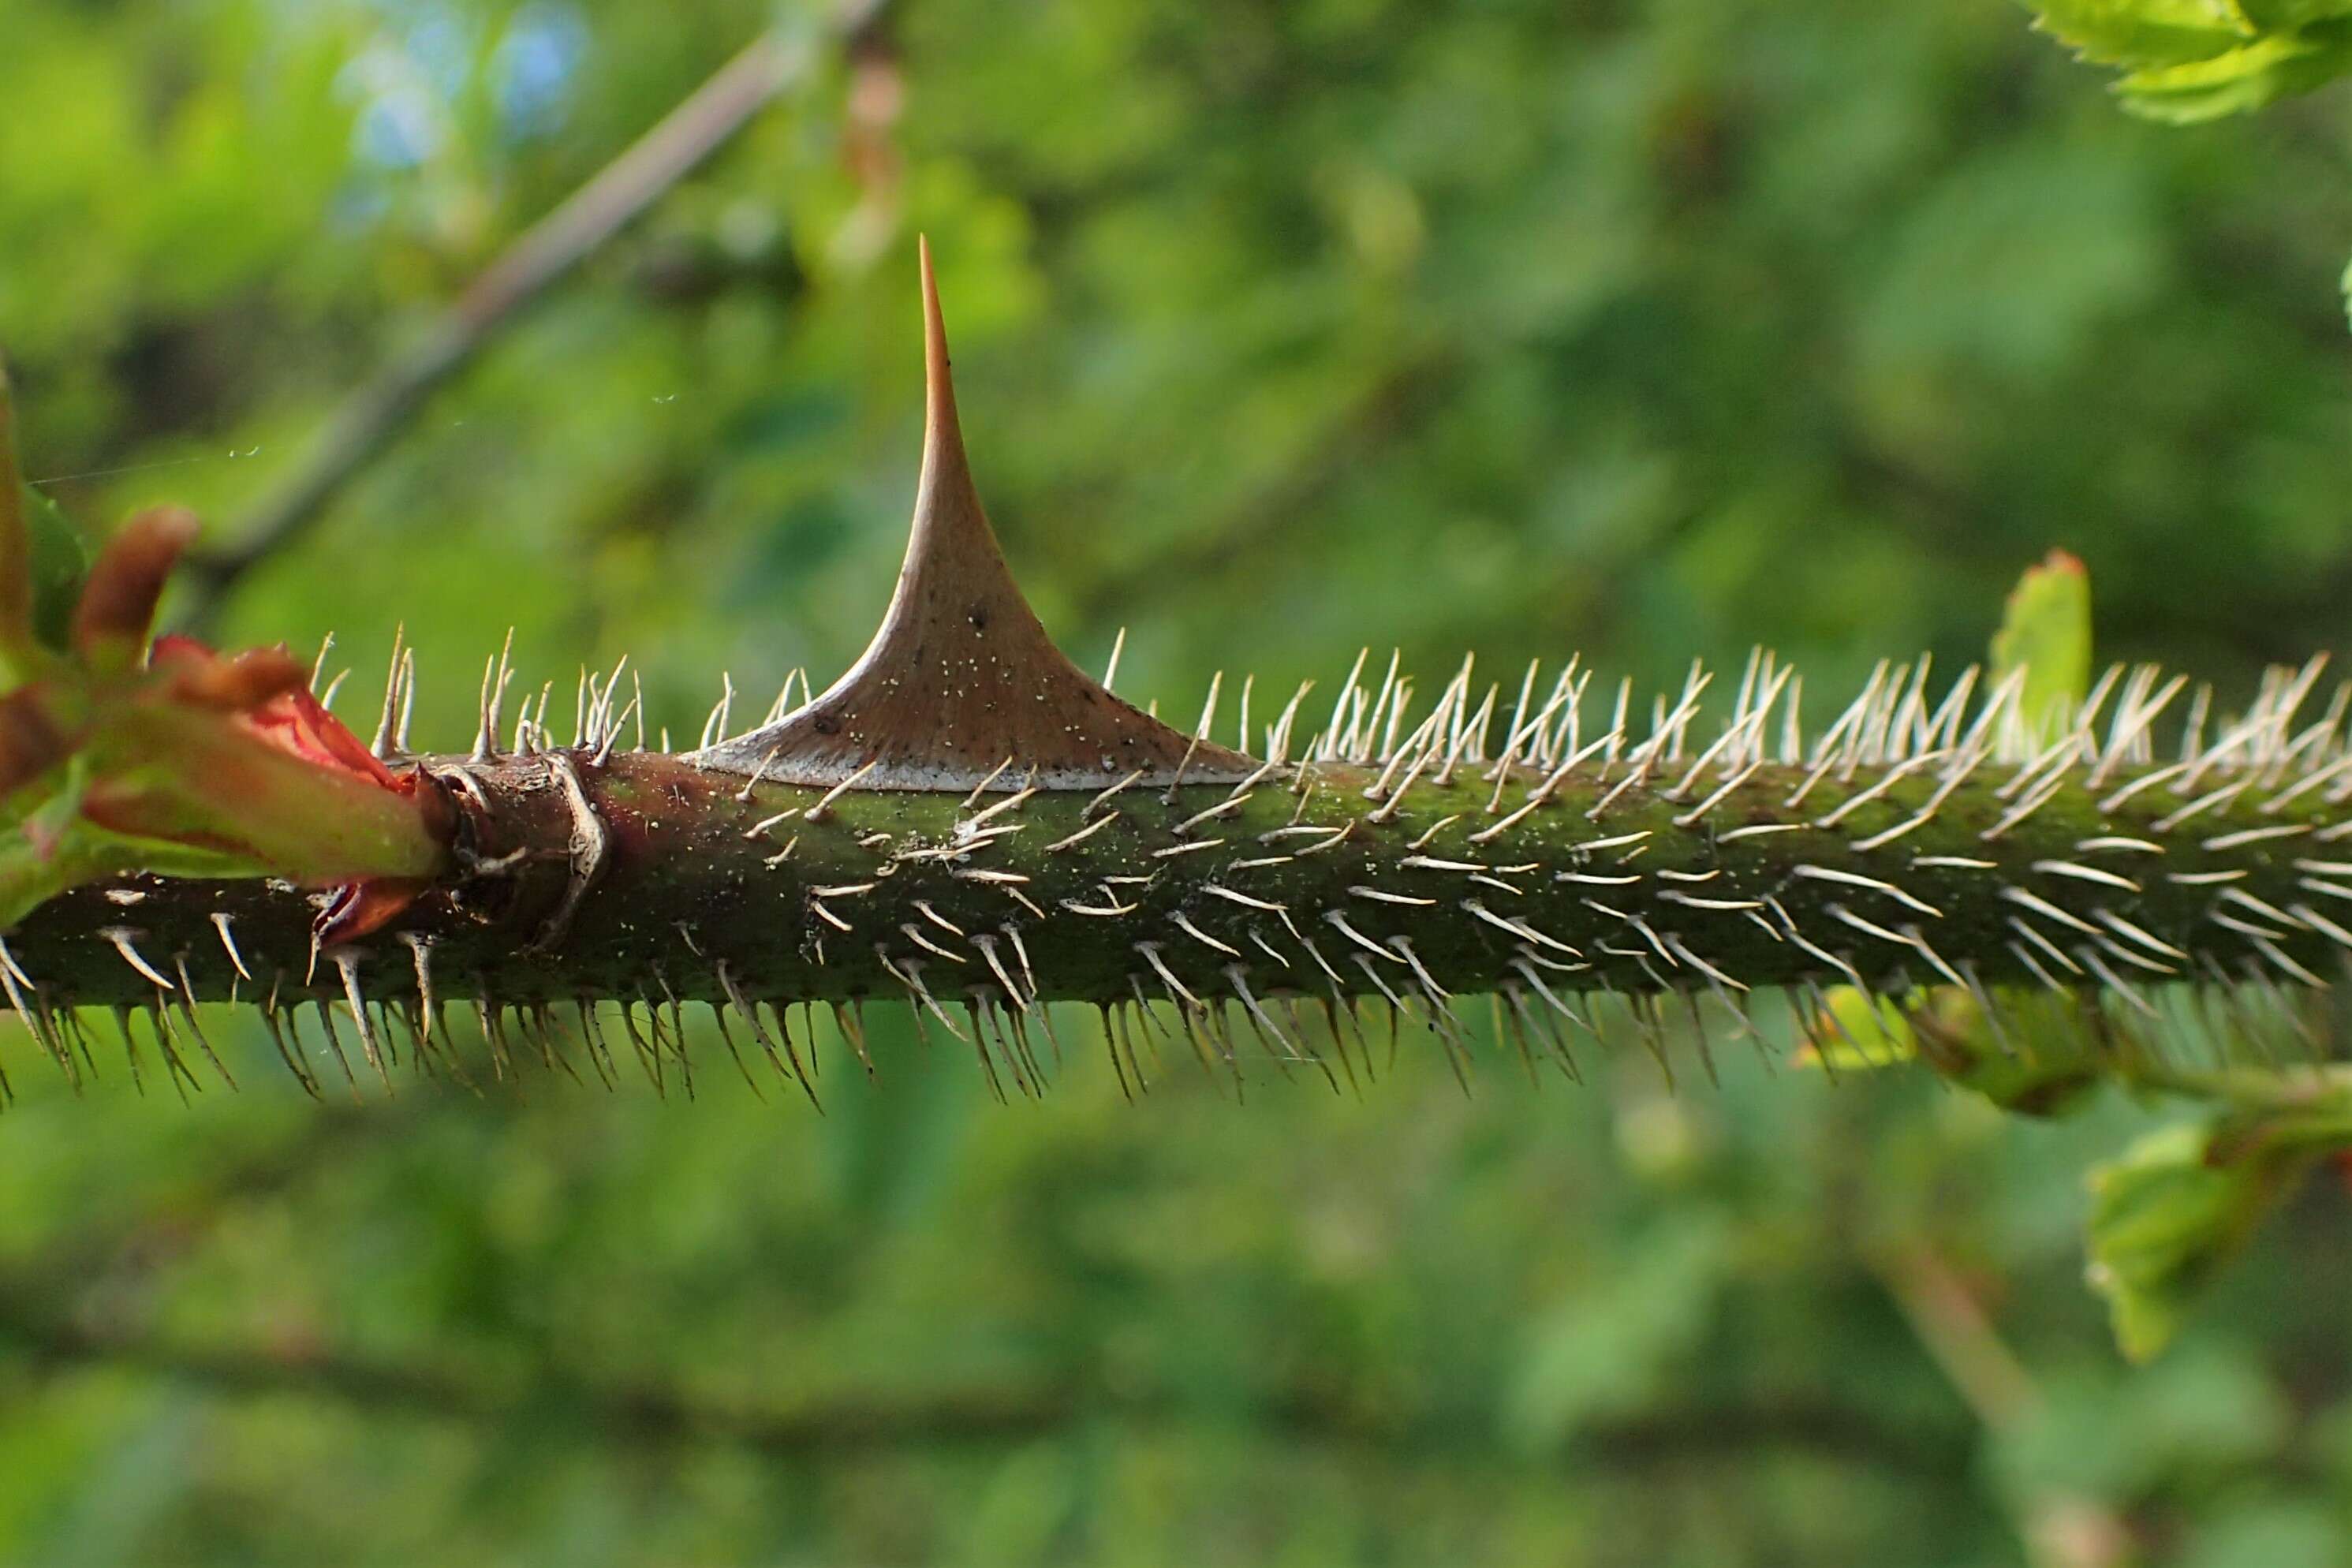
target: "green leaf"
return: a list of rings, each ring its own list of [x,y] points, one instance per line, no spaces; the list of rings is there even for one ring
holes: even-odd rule
[[[0,678],[11,684],[30,678],[40,660],[36,644],[62,649],[68,632],[73,607],[89,564],[80,535],[55,504],[25,482],[15,448],[13,404],[4,364],[0,366]]]
[[[2126,69],[2116,88],[2126,108],[2143,117],[2178,124],[2193,123],[2261,107],[2279,98],[2315,88],[2352,68],[2352,42],[2343,25],[2352,7],[2342,0],[2031,0],[2042,26],[2072,47],[2083,59]]]
[[[2028,0],[2041,26],[2091,62],[2137,68],[2203,58],[2243,42],[2257,30],[2234,0]]]
[[[42,645],[62,652],[67,644],[74,608],[91,560],[84,536],[56,503],[27,486],[23,490],[23,516],[28,536],[33,630]]]
[[[1941,985],[1919,989],[1902,998],[1871,997],[1851,986],[1829,988],[1822,995],[1828,1006],[1811,1029],[1812,1040],[1795,1058],[1799,1065],[1836,1072],[1877,1069],[1914,1061],[2011,1112],[2041,1117],[2059,1117],[2080,1108],[2108,1074],[2095,1034],[2080,1016],[2081,1004],[2072,997],[2021,997],[2006,1003],[2000,1021],[1989,1019],[1978,999],[1963,987]]]
[[[2086,1004],[2073,996],[2025,994],[2006,1001],[1999,1022],[1988,1018],[1975,996],[1956,987],[1942,987],[1910,1019],[1922,1059],[1947,1080],[1980,1095],[2002,1110],[2024,1115],[2055,1119],[2082,1108],[2111,1071],[2098,1033],[2083,1016]]]
[[[2080,704],[2088,690],[2092,656],[2089,583],[2083,563],[2068,552],[2053,549],[2042,563],[2027,569],[2007,600],[2003,620],[1990,647],[1996,681],[2021,668],[2027,671],[2018,710],[2032,731],[2047,736]]]
[[[1871,996],[1853,986],[1828,987],[1822,995],[1827,1006],[1812,1032],[1814,1040],[1795,1058],[1800,1066],[1819,1067],[1832,1073],[1875,1070],[1911,1061],[1918,1056],[1917,1044],[1902,1006],[1892,998]]]
[[[31,676],[33,622],[30,587],[31,556],[25,510],[30,492],[23,482],[15,452],[13,406],[4,364],[0,366],[0,678],[12,685]]]
[[[2088,1225],[2089,1283],[2108,1300],[2114,1331],[2123,1352],[2135,1363],[2150,1360],[2170,1342],[2196,1298],[2310,1167],[2313,1159],[2290,1138],[2255,1153],[2229,1160],[2216,1142],[2217,1124],[2181,1124],[2142,1137],[2116,1159],[2095,1167],[2087,1178],[2094,1201]]]
[[[2294,33],[2273,35],[2204,59],[2137,70],[2116,84],[2127,108],[2146,116],[2174,123],[2192,123],[2259,108],[2300,87],[2290,67],[2318,51],[2317,45]]]

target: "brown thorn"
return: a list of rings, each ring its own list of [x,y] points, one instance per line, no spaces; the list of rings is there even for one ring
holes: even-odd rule
[[[78,1071],[70,1068],[71,1050],[66,1053],[68,1065],[68,1077],[78,1096],[81,1090],[85,1076],[90,1084],[100,1081],[89,1034],[77,1009],[69,1004],[63,1005],[50,1016],[53,1028],[61,1036],[70,1036],[72,1047],[79,1049],[81,1067]],[[36,1000],[47,1008],[46,993],[37,992]]]
[[[299,1042],[298,1034],[290,1048],[286,1035],[292,1028],[293,1017],[290,1010],[281,1026],[278,1010],[273,1004],[261,1009],[261,1016],[263,1024],[283,1062],[306,1094],[314,1100],[323,1100],[318,1084],[306,1061],[299,1056]]]
[[[1204,1006],[1198,996],[1186,988],[1159,955],[1160,944],[1153,942],[1134,943],[1134,950],[1141,954],[1167,986],[1172,997],[1177,998],[1187,1009],[1199,1009]]]
[[[362,1102],[356,1085],[356,1079],[334,1025],[328,1002],[324,997],[313,997],[312,1003],[331,1051],[345,1075],[349,1089],[355,1104]]]
[[[502,1082],[512,1077],[511,1050],[499,1018],[498,1005],[487,993],[482,993],[475,1003],[478,1025],[491,1056],[494,1079]]]
[[[765,1104],[765,1096],[742,1058],[730,1032],[726,1026],[723,1002],[714,1001],[707,1004],[710,1009],[714,1022],[730,1054],[744,1080],[757,1100]]]
[[[1109,1004],[1097,1002],[1097,1005],[1104,1046],[1123,1099],[1127,1103],[1133,1104],[1134,1095],[1120,1052],[1119,1022]]]
[[[919,1004],[916,1016],[919,1033],[922,1032],[921,1013],[927,1010],[957,1039],[971,1043],[944,1011],[921,978],[921,964],[918,960],[902,966],[892,960],[885,944],[877,943],[875,949],[877,957],[887,970],[904,985]]]
[[[992,1097],[1000,1104],[1007,1103],[1007,1098],[998,1073],[984,1026],[980,1004],[976,993],[974,998],[966,1002],[966,1008],[972,1030],[971,1040]],[[1018,1083],[1018,1070],[1016,1065],[1015,1075]]]
[[[999,928],[1012,942],[1033,1000],[1041,994],[1028,952],[1017,925],[1008,922]]]
[[[740,776],[773,753],[766,776],[806,785],[831,785],[860,768],[872,768],[874,788],[972,791],[1009,755],[1027,761],[1038,788],[1097,788],[1105,777],[1137,769],[1156,784],[1176,776],[1230,784],[1256,766],[1247,756],[1189,738],[1126,703],[1078,669],[1056,648],[1012,578],[974,485],[960,426],[936,283],[927,242],[920,248],[927,387],[924,456],[907,555],[889,608],[866,651],[848,672],[802,709],[740,737],[704,747],[691,756],[697,765]]]
[[[516,1009],[519,1026],[523,1028],[527,1036],[535,1035],[542,1054],[552,1058],[569,1071],[568,1054],[563,1048],[562,1024],[553,1015],[553,1004],[541,1001]],[[599,1035],[583,1037],[591,1066],[608,1094],[618,1091],[617,1069],[606,1042]]]
[[[745,994],[734,979],[725,961],[720,959],[715,966],[716,975],[728,1000],[747,1022],[756,1042],[762,1049],[779,1078],[786,1077],[788,1071],[771,1037],[758,1016],[755,1005]]]
[[[175,1032],[170,1025],[164,993],[159,990],[154,1002],[147,1005],[150,1025],[166,1066],[167,1072],[184,1106],[188,1105],[188,1091],[193,1089],[201,1094],[202,1087],[175,1049]]]
[[[396,938],[411,949],[414,973],[418,994],[418,1010],[422,1022],[418,1037],[420,1050],[431,1049],[432,1026],[437,1016],[437,1005],[433,985],[429,953],[433,940],[419,933],[403,932]]]
[[[388,1096],[394,1093],[379,1040],[368,1016],[366,1003],[359,983],[358,972],[361,954],[356,949],[346,946],[331,950],[327,954],[341,974],[344,994],[353,1015],[366,1060],[377,1070]]]
[[[855,1004],[845,1005],[840,1002],[830,1003],[837,1032],[849,1043],[870,1080],[877,1079],[877,1073],[866,1042],[862,1019],[855,1009]]]
[[[4,989],[11,1005],[32,1037],[54,1058],[70,1067],[70,1056],[61,1054],[61,1046],[43,1026],[41,1010],[37,1007],[37,994],[29,1005],[24,988],[18,985],[22,972],[11,958],[0,963],[0,989]]]
[[[1541,1080],[1537,1068],[1524,995],[1516,985],[1507,984],[1490,997],[1494,1033],[1508,1039],[1523,1065],[1531,1089],[1540,1090]]]
[[[128,1069],[137,1095],[143,1099],[144,1093],[143,1076],[140,1068],[137,1047],[129,1027],[129,1007],[118,1005],[108,1009],[123,1044]]]
[[[1000,1017],[1001,1028],[1008,1032],[1016,1050],[1026,1066],[1032,1082],[1040,1099],[1048,1082],[1036,1056],[1027,1026],[1026,1007],[1017,1009],[1008,1005],[1006,998],[1000,995],[993,998]]]
[[[632,1014],[630,998],[621,997],[614,1000],[625,1033],[637,1055],[641,1068],[659,1098],[667,1099],[665,1076],[658,1049],[647,1043],[635,1026]],[[584,1034],[593,1016],[593,1000],[584,997],[575,1000],[575,1008],[582,1015]]]
[[[822,1115],[824,1108],[815,1092],[813,1075],[803,1063],[790,1028],[788,1002],[772,1001],[769,1005],[777,1021],[779,1037],[793,1076],[814,1108]],[[814,1061],[814,1036],[810,1030],[811,1060]]]
[[[394,737],[397,730],[401,698],[404,683],[404,623],[396,625],[382,704],[379,726],[370,747],[372,753],[380,758],[396,754]]]
[[[1034,998],[1026,995],[997,955],[997,942],[993,937],[984,934],[972,939],[972,945],[981,952],[988,967],[1003,985],[1008,996],[1024,1009],[1034,1005]]]
[[[188,1028],[224,1082],[234,1091],[237,1089],[236,1082],[215,1050],[194,1014],[194,987],[190,979],[184,957],[175,960],[180,986],[175,1000]]]
[[[1151,1003],[1143,991],[1140,977],[1131,973],[1127,976],[1136,1012],[1136,1031],[1140,1032],[1154,1053],[1155,1068],[1164,1070],[1164,1059],[1160,1052],[1159,1030],[1151,1016]]]
[[[755,768],[744,784],[733,797],[738,803],[748,803],[754,790],[763,779],[766,768],[783,743],[781,740],[762,757],[759,766]]]
[[[993,989],[975,987],[968,994],[967,1013],[975,1023],[975,1039],[992,1042],[996,1054],[1001,1055],[1011,1069],[1014,1089],[1026,1099],[1034,1100],[1042,1098],[1041,1086],[1034,1077],[1030,1063],[1009,1027],[1010,1020]]]
[[[140,954],[134,944],[134,938],[145,933],[121,927],[100,928],[98,934],[111,943],[126,963],[161,990],[171,990],[175,983],[157,970]]]
[[[227,912],[215,912],[211,917],[211,921],[238,977],[248,980],[253,978],[232,935],[232,918]],[[235,1000],[235,984],[233,981],[230,999]]]

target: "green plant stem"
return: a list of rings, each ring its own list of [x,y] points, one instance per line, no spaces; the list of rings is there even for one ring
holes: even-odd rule
[[[2336,809],[2312,794],[2271,815],[2242,795],[2166,829],[2180,805],[2158,785],[2101,813],[2094,791],[2072,784],[2005,830],[1992,769],[1948,794],[1929,821],[1890,843],[1856,847],[1917,812],[1931,785],[1906,776],[1848,810],[1843,804],[1885,783],[1873,768],[1822,780],[1792,809],[1799,770],[1766,766],[1702,814],[1655,788],[1584,774],[1515,821],[1528,781],[1514,780],[1491,816],[1492,785],[1465,767],[1449,784],[1416,781],[1391,809],[1366,799],[1369,770],[1316,763],[1236,793],[1223,785],[989,797],[973,808],[953,795],[746,784],[662,754],[560,754],[427,762],[463,805],[461,867],[388,931],[350,952],[313,955],[310,898],[281,884],[145,879],[78,889],[41,908],[7,938],[16,964],[53,1004],[152,1005],[157,987],[125,959],[117,937],[209,999],[240,981],[218,928],[225,921],[250,973],[239,992],[281,998],[415,995],[419,946],[440,999],[520,1005],[586,999],[849,1001],[926,991],[945,1005],[978,993],[1105,1004],[1143,995],[1438,995],[1507,991],[1742,994],[1746,988],[1863,980],[1890,991],[1961,978],[2040,984],[2021,921],[2071,956],[2036,960],[2072,985],[2141,993],[2170,976],[2200,981],[2335,968],[2335,942],[2310,926],[2256,940],[2205,877],[2229,872],[2234,897],[2283,910],[2318,903],[2300,866]],[[2100,837],[2139,840],[2158,850],[2102,856],[2076,846]],[[2302,831],[2243,842],[2254,827]]]

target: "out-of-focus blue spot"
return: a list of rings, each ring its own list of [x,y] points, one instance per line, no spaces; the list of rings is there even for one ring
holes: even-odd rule
[[[588,28],[574,8],[562,5],[530,5],[515,14],[489,61],[490,88],[507,139],[522,140],[549,134],[560,127],[569,104],[571,83],[588,47]]]
[[[375,94],[362,108],[353,125],[354,153],[365,162],[390,168],[413,168],[422,163],[442,145],[443,125],[436,108],[422,91],[414,88],[399,88]]]
[[[418,20],[405,32],[405,52],[414,66],[445,103],[454,100],[464,90],[474,67],[476,31],[473,22],[445,5],[419,7]]]

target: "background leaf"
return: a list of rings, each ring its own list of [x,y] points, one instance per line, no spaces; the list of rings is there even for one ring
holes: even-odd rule
[[[61,650],[65,646],[75,604],[89,564],[89,553],[83,534],[46,495],[27,485],[24,490],[23,513],[27,528],[35,632],[46,645]]]
[[[2091,62],[2127,68],[2116,87],[2126,107],[2148,118],[2186,125],[2252,110],[2291,94],[2312,90],[2352,69],[2352,8],[2336,0],[2275,0],[2270,4],[2235,0],[2028,0],[2044,26]]]
[[[2144,1136],[2116,1159],[2095,1167],[2089,1178],[2094,1201],[2089,1221],[2090,1281],[2107,1299],[2124,1353],[2139,1362],[2153,1358],[2174,1339],[2192,1301],[2209,1287],[2221,1266],[2245,1245],[2252,1229],[2287,1195],[2308,1168],[2308,1157],[2293,1147],[2227,1153],[2216,1149],[2212,1128],[2184,1124]]]

